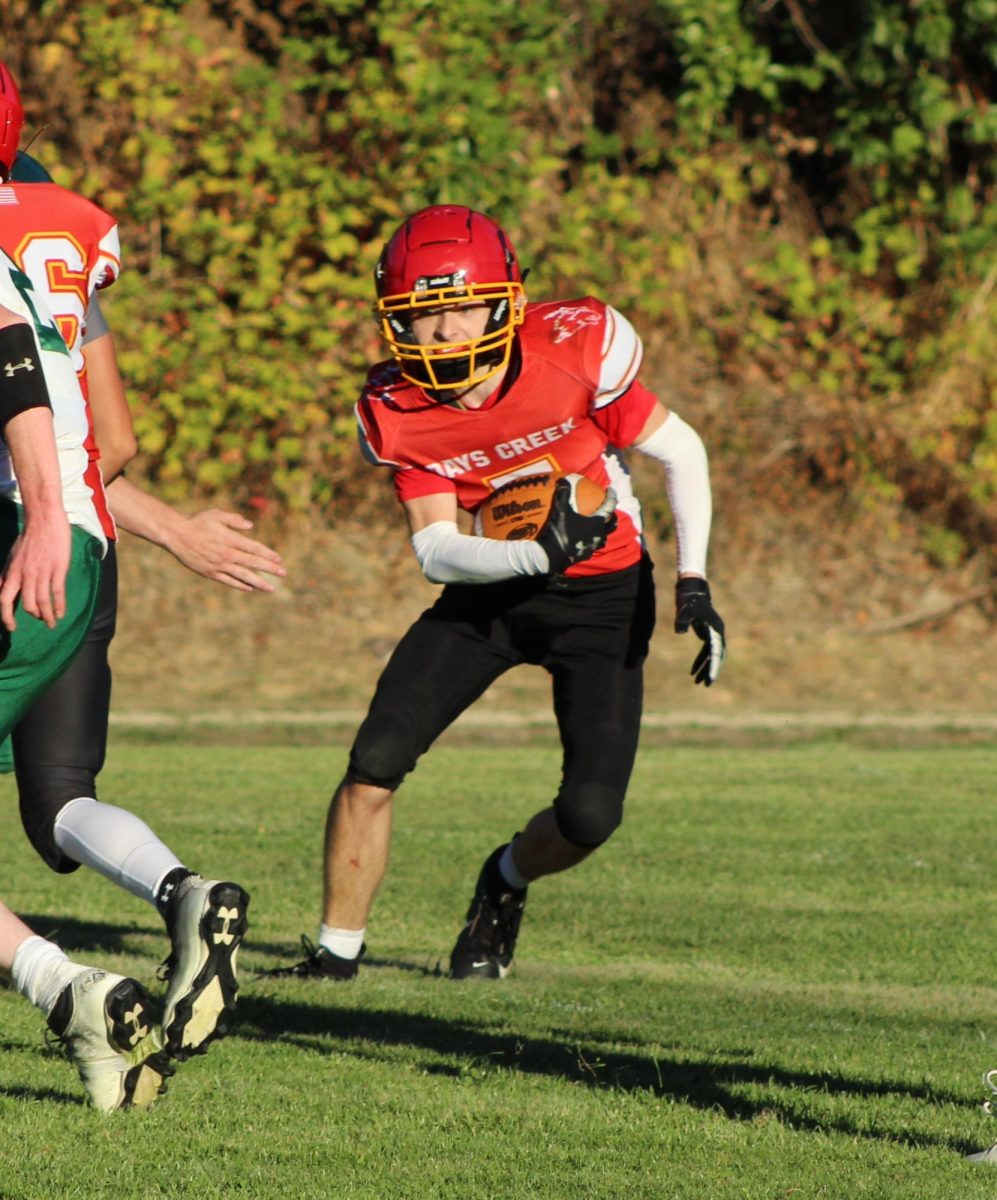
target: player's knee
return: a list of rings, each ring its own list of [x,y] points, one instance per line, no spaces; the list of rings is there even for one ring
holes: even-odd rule
[[[95,795],[94,778],[84,776],[58,789],[34,788],[24,783],[19,773],[19,800],[22,825],[30,843],[45,863],[55,872],[65,874],[71,873],[79,868],[79,863],[67,857],[58,846],[55,839],[55,824],[60,812],[71,801],[80,797]]]
[[[621,824],[623,811],[623,793],[616,789],[599,783],[587,783],[564,789],[555,801],[554,809],[558,830],[565,839],[575,845],[587,849],[596,848],[606,841]]]
[[[412,756],[392,729],[366,730],[362,728],[351,751],[346,778],[347,783],[360,783],[394,792],[414,765]]]

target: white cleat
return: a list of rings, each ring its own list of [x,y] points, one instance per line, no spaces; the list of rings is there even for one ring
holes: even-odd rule
[[[166,1089],[165,1078],[172,1073],[162,1053],[161,1031],[154,1027],[148,994],[136,980],[94,968],[86,968],[76,975],[61,993],[48,1019],[49,1027],[64,1045],[68,1056],[75,1065],[93,1105],[104,1113],[127,1107],[147,1107]]]
[[[231,882],[207,881],[194,874],[181,882],[166,917],[172,948],[163,973],[169,984],[164,1004],[163,1037],[166,1052],[172,1058],[182,1060],[194,1053],[204,1052],[209,1044],[227,1034],[233,1016],[238,988],[236,969],[238,951],[248,926],[246,913],[249,897],[245,890]]]
[[[983,1111],[989,1116],[997,1116],[997,1068],[983,1073],[983,1083],[992,1092],[992,1098],[982,1104]],[[965,1156],[968,1161],[997,1164],[997,1142],[990,1149]]]

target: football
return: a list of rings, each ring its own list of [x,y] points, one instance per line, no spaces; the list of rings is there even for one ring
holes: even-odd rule
[[[536,537],[546,520],[553,500],[555,485],[562,476],[556,472],[515,479],[494,491],[477,509],[474,518],[474,531],[477,535],[500,540],[530,540]],[[592,515],[605,499],[606,493],[602,487],[582,475],[574,474],[565,477],[575,482],[575,509],[584,515]]]

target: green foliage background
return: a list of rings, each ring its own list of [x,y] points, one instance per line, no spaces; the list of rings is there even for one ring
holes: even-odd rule
[[[358,475],[350,412],[365,368],[381,352],[369,311],[371,270],[382,242],[406,211],[436,201],[461,201],[486,210],[510,228],[536,295],[598,293],[629,315],[649,344],[647,382],[707,427],[719,484],[788,508],[807,488],[842,493],[855,513],[889,511],[915,524],[925,549],[945,566],[997,543],[997,356],[997,206],[994,191],[997,0],[747,0],[579,0],[525,4],[504,0],[271,0],[165,0],[137,5],[109,0],[5,0],[0,32],[28,104],[28,127],[48,126],[33,150],[61,181],[94,198],[120,219],[127,269],[109,302],[148,470],[168,496],[194,492],[329,514]],[[709,382],[725,401],[699,412],[696,398]]]

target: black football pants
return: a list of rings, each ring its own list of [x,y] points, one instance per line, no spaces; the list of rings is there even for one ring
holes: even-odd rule
[[[114,542],[109,542],[102,569],[94,619],[86,639],[68,669],[34,704],[11,733],[22,823],[34,848],[52,869],[65,874],[76,870],[79,864],[63,855],[54,842],[53,824],[60,810],[72,799],[96,796],[96,777],[103,766],[106,748],[111,687],[108,647],[115,633],[117,602],[117,568]]]
[[[381,676],[367,716],[356,737],[350,756],[348,779],[394,790],[434,740],[506,670],[524,663],[540,665],[551,674],[554,708],[563,749],[562,781],[553,806],[559,830],[568,841],[585,848],[602,844],[618,825],[638,743],[643,693],[642,671],[654,622],[655,609],[651,562],[646,556],[637,566],[618,572],[575,580],[561,576],[511,580],[488,585],[450,585],[404,635]]]

